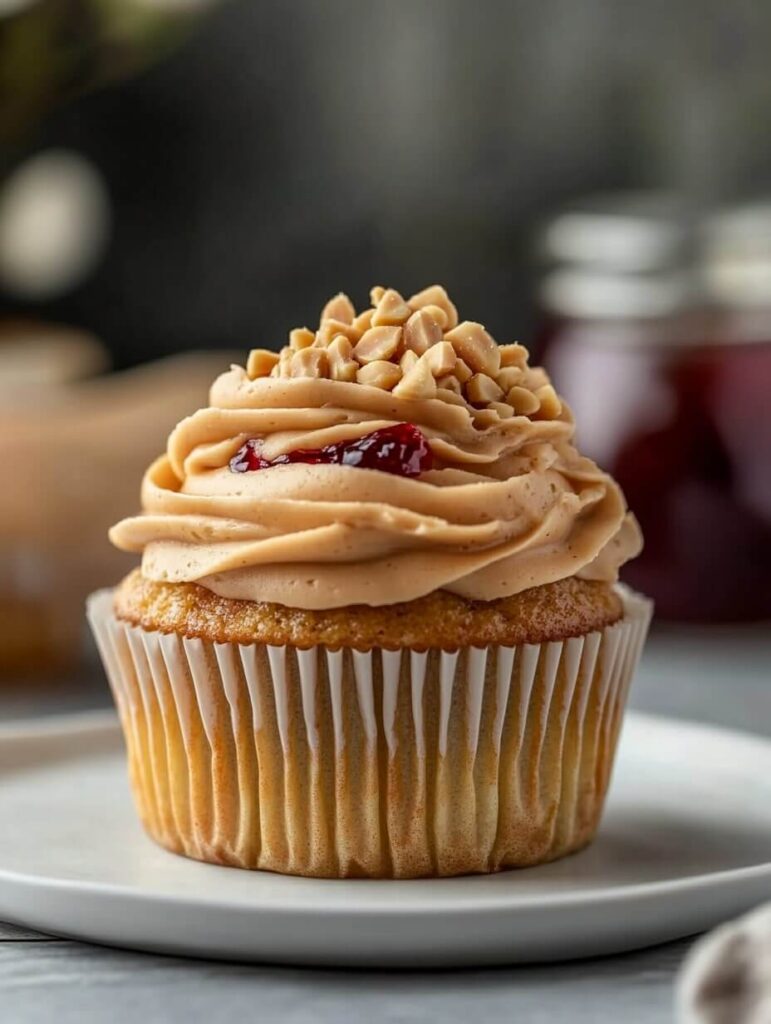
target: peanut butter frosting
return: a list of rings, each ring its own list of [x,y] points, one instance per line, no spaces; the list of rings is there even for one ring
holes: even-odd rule
[[[518,344],[498,345],[480,323],[462,321],[443,288],[435,285],[406,300],[393,289],[373,288],[372,306],[360,314],[342,293],[325,305],[318,330],[296,329],[282,351],[253,350],[245,368],[234,366],[213,383],[208,407],[181,421],[171,434],[166,452],[149,467],[142,485],[143,514],[118,522],[109,535],[122,550],[143,553],[142,574],[151,581],[197,583],[223,597],[271,602],[301,609],[331,609],[355,604],[384,605],[413,600],[439,590],[486,602],[569,577],[614,582],[622,564],[641,550],[641,533],[614,481],[575,449],[573,417],[542,369],[528,366],[526,349]],[[233,472],[229,463],[246,442],[259,439],[264,459],[349,442],[400,423],[414,424],[426,436],[434,466],[413,479],[353,465],[285,464],[254,472]]]

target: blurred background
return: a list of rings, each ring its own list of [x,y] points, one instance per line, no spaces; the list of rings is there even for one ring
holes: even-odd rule
[[[647,548],[625,577],[656,598],[661,632],[685,657],[739,628],[751,630],[751,648],[765,658],[771,598],[771,6],[754,2],[574,0],[394,0],[379,4],[340,0],[0,0],[0,652],[0,677],[83,678],[82,601],[87,591],[115,580],[132,563],[108,548],[106,527],[138,504],[139,479],[173,423],[203,402],[208,383],[221,367],[253,346],[281,347],[290,327],[313,320],[327,297],[342,288],[361,303],[375,281],[409,293],[437,281],[444,284],[466,317],[483,320],[498,341],[521,340],[545,363],[577,414],[580,446],[619,478],[644,528]]]

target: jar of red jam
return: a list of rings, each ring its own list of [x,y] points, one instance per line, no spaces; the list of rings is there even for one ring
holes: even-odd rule
[[[648,268],[644,273],[615,273],[607,267],[557,266],[545,278],[542,293],[545,314],[541,358],[576,414],[579,446],[619,481],[645,535],[643,554],[624,569],[624,580],[655,597],[659,618],[707,622],[771,619],[771,260],[765,289],[753,289],[754,302],[748,302],[746,283],[753,273],[749,267],[726,269],[716,260],[714,239],[722,230],[711,223],[694,266]],[[768,217],[768,251],[771,256],[771,221]]]

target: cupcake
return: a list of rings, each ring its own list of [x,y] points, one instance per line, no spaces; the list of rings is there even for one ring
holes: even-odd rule
[[[405,300],[395,289],[373,288],[370,307],[358,314],[343,293],[326,303],[317,330],[294,329],[281,352],[258,350],[214,381],[208,406],[178,424],[142,482],[142,514],[121,521],[110,532],[115,546],[142,555],[142,564],[115,589],[91,596],[89,616],[119,709],[137,808],[148,835],[168,849],[203,861],[305,876],[403,878],[490,872],[549,861],[586,846],[598,828],[627,694],[650,618],[650,602],[616,584],[619,567],[641,549],[640,532],[616,483],[574,448],[571,412],[520,344],[498,345],[480,323],[459,320],[445,289],[435,285]]]

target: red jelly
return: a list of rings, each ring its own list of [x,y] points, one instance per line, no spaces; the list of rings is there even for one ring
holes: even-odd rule
[[[358,439],[327,445],[320,449],[301,449],[281,455],[271,461],[262,456],[262,441],[257,438],[248,440],[230,461],[230,470],[239,473],[260,470],[293,463],[346,465],[378,470],[404,477],[415,477],[432,468],[433,461],[431,450],[425,437],[414,424],[403,423],[372,432]]]

